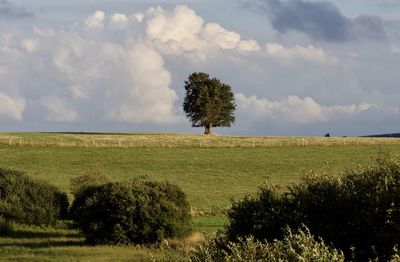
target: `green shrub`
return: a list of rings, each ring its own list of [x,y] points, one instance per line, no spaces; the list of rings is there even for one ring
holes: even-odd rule
[[[298,214],[294,203],[287,192],[281,193],[277,187],[265,184],[260,187],[259,193],[257,197],[253,197],[249,195],[245,196],[243,200],[233,202],[231,207],[228,211],[228,216],[229,222],[227,230],[228,238],[233,241],[239,238],[244,238],[251,235],[258,239],[272,241],[277,238],[282,238],[286,226],[298,228],[297,227],[302,223],[301,214]]]
[[[88,174],[72,178],[70,181],[71,187],[70,185],[71,190],[70,190],[73,195],[75,195],[80,191],[87,187],[92,186],[102,185],[106,183],[110,182],[110,178],[107,176],[97,172],[96,172]]]
[[[61,192],[55,187],[44,182],[35,181],[23,173],[18,171],[0,168],[0,214],[5,220],[9,220],[21,223],[39,225],[48,225],[53,223],[60,219],[64,219],[67,215],[69,204],[67,195]]]
[[[253,236],[245,238],[240,238],[235,242],[231,242],[227,243],[225,248],[221,249],[221,240],[217,238],[209,240],[192,251],[188,254],[190,262],[240,262],[245,261],[249,262],[268,261],[274,262],[275,261],[304,261],[327,262],[344,261],[344,256],[342,252],[327,246],[322,240],[316,241],[310,233],[307,228],[301,229],[295,234],[288,228],[284,230],[284,239],[270,242],[255,240]]]
[[[400,165],[396,160],[391,160],[387,157],[381,157],[375,166],[370,167],[360,172],[350,171],[342,177],[338,178],[330,176],[319,176],[311,174],[303,178],[300,183],[291,187],[286,192],[280,193],[273,187],[263,186],[258,196],[254,198],[248,197],[241,201],[235,202],[228,213],[230,223],[227,231],[229,238],[233,240],[251,235],[260,240],[282,239],[284,227],[298,228],[301,224],[305,224],[311,232],[344,251],[348,257],[354,257],[354,260],[365,260],[377,258],[385,260],[389,259],[392,253],[393,247],[400,243]]]
[[[174,237],[181,237],[190,232],[191,226],[190,206],[183,191],[178,187],[165,182],[153,182],[143,178],[138,178],[129,182],[109,183],[102,185],[85,187],[77,193],[71,209],[71,213],[72,217],[84,234],[89,243],[100,244],[108,243],[113,244],[142,244],[157,243],[165,238]]]

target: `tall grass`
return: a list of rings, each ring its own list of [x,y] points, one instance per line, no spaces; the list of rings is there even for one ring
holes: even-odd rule
[[[28,147],[95,147],[152,148],[205,148],[254,147],[277,147],[310,146],[378,145],[396,144],[400,145],[400,139],[392,138],[374,138],[348,137],[344,138],[334,137],[329,138],[321,137],[275,137],[255,136],[251,137],[243,136],[210,136],[187,134],[155,134],[133,133],[0,133],[0,144]]]

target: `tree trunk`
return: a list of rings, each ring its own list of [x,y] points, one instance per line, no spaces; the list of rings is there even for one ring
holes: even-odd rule
[[[213,134],[212,133],[211,129],[212,125],[213,124],[206,124],[205,126],[205,130],[204,134],[207,135]]]

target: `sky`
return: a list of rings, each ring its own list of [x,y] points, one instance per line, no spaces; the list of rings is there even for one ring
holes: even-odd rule
[[[202,128],[192,128],[182,109],[184,95],[184,82],[192,72],[205,72],[231,86],[237,106],[235,123],[231,128],[216,128],[215,133],[227,135],[320,136],[329,133],[334,136],[353,136],[400,132],[400,0],[193,0],[189,1],[161,0],[71,0],[0,0],[0,131],[49,131],[160,132],[203,133]]]

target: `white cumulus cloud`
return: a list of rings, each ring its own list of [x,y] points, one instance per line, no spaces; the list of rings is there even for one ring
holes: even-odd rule
[[[58,38],[63,42],[57,45],[57,50],[54,57],[54,63],[56,67],[67,82],[69,91],[73,98],[82,99],[92,103],[99,115],[105,119],[121,122],[136,123],[154,123],[158,124],[175,121],[179,118],[175,115],[175,103],[178,98],[176,93],[170,86],[172,81],[170,72],[165,68],[164,59],[155,49],[141,41],[129,41],[125,43],[111,42],[107,39],[96,43],[77,34],[71,33]]]
[[[144,44],[136,44],[133,48],[121,53],[119,58],[122,62],[122,66],[127,73],[125,81],[127,85],[117,86],[112,89],[108,90],[109,110],[106,114],[107,118],[115,120],[136,123],[146,122],[161,123],[176,121],[176,118],[173,113],[174,109],[174,104],[178,97],[175,91],[170,88],[171,80],[171,74],[164,68],[164,61],[161,55],[157,52]]]
[[[261,50],[261,48],[257,41],[252,39],[248,40],[241,40],[238,45],[238,49],[241,51],[246,52],[257,52]]]
[[[25,99],[18,97],[12,97],[4,93],[0,92],[0,117],[4,117],[9,118],[16,120],[22,120],[22,115],[26,105]]]
[[[218,51],[218,49],[227,50],[232,50],[236,49],[243,52],[256,51],[260,51],[261,48],[256,40],[241,40],[240,34],[226,29],[217,23],[205,23],[204,19],[200,16],[192,9],[184,5],[179,5],[171,12],[167,11],[160,7],[156,8],[150,8],[146,13],[147,24],[146,27],[147,37],[154,42],[161,52],[168,54],[173,54],[180,55],[183,53],[192,57],[196,57],[200,60],[204,60],[208,55]]]
[[[122,29],[126,27],[129,22],[129,19],[127,15],[119,13],[116,13],[112,15],[110,23],[111,23],[112,27]]]
[[[84,24],[86,28],[91,29],[100,29],[104,27],[105,15],[106,14],[102,11],[96,11],[85,20]]]
[[[136,13],[132,16],[137,20],[135,21],[142,22],[143,19],[145,15],[141,12],[137,12],[139,13]]]
[[[33,54],[34,53],[39,49],[39,45],[38,41],[31,39],[26,39],[22,41],[22,46],[29,54]]]
[[[391,50],[393,53],[400,54],[400,45],[392,45],[391,48]]]
[[[317,48],[312,45],[305,47],[297,45],[294,47],[286,47],[280,44],[276,43],[267,43],[266,48],[268,55],[275,57],[284,61],[289,61],[295,59],[301,59],[318,63],[337,63],[337,58],[329,55],[321,48]]]
[[[21,119],[24,107],[30,107],[38,119],[56,122],[96,121],[110,121],[128,123],[142,123],[161,124],[180,121],[180,116],[176,103],[178,99],[177,93],[171,88],[172,77],[160,52],[144,37],[140,37],[140,29],[128,26],[130,22],[137,23],[136,19],[120,13],[114,14],[108,20],[104,12],[98,11],[91,15],[82,23],[77,23],[70,29],[35,28],[31,34],[31,38],[24,37],[19,34],[0,35],[0,69],[1,86],[0,115],[15,119]],[[29,102],[5,95],[7,93],[16,93],[29,94]],[[94,34],[87,30],[103,28]],[[40,53],[32,56],[39,48],[40,42]]]
[[[50,96],[46,97],[43,97],[40,102],[42,106],[46,109],[46,121],[65,122],[73,122],[77,119],[78,115],[76,111],[70,106],[68,104],[64,99],[56,96]]]
[[[208,23],[202,30],[201,35],[202,39],[203,39],[209,43],[213,43],[217,46],[221,47],[223,49],[232,49],[236,48],[241,39],[240,35],[238,33],[230,31],[227,30],[218,24],[216,23]]]
[[[7,74],[8,72],[7,68],[3,66],[0,66],[0,77]]]
[[[185,6],[180,5],[175,7],[174,11],[170,13],[160,7],[155,8],[151,8],[147,11],[148,19],[146,31],[149,38],[159,40],[164,43],[170,41],[175,41],[179,42],[187,40],[194,40],[202,28],[204,23],[203,19],[195,13],[195,11]]]
[[[329,121],[332,118],[338,116],[358,114],[372,107],[374,105],[367,103],[356,104],[350,105],[339,105],[327,106],[319,104],[313,99],[309,97],[306,97],[302,99],[294,95],[290,95],[282,100],[276,101],[270,101],[265,98],[259,98],[254,95],[247,97],[241,93],[235,95],[237,101],[239,110],[243,111],[248,116],[255,119],[277,119],[289,122],[293,122],[303,124],[308,123]]]

